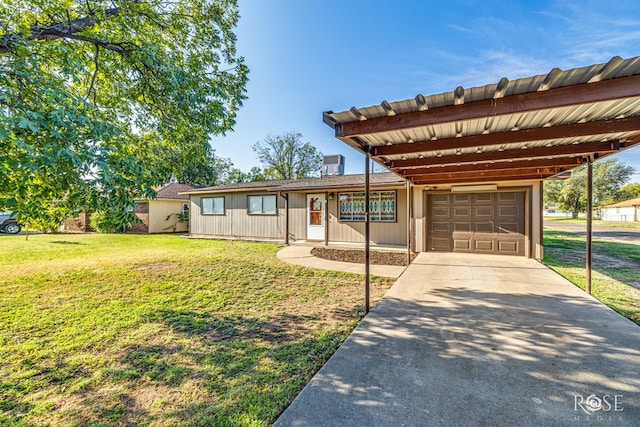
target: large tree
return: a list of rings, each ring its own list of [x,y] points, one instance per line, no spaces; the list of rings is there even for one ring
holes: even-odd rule
[[[578,218],[578,213],[585,211],[587,204],[587,173],[586,166],[582,166],[573,170],[570,178],[564,181],[546,181],[544,187],[544,199],[546,205],[556,205],[562,209],[570,210],[574,218]],[[621,162],[617,159],[613,158],[595,162],[593,166],[593,200],[594,206],[606,205],[618,201],[620,188],[627,182],[633,173],[633,168]]]
[[[238,16],[236,0],[6,0],[0,3],[0,193],[0,210],[14,211],[22,222],[53,226],[65,216],[81,208],[100,210],[112,215],[125,225],[132,217],[125,212],[132,207],[134,197],[154,197],[153,189],[184,164],[179,162],[159,163],[158,157],[180,154],[205,159],[209,154],[208,141],[211,135],[221,134],[233,127],[236,113],[244,98],[248,71],[243,59],[236,54],[234,29]]]
[[[312,145],[308,142],[302,142],[302,134],[295,132],[285,132],[280,135],[269,135],[261,142],[254,144],[253,149],[258,155],[258,157],[264,168],[264,175],[269,179],[293,179],[296,175],[301,178],[310,177],[314,176],[319,173],[322,165],[322,154]]]

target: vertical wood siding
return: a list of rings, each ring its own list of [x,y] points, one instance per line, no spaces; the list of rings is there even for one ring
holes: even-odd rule
[[[191,196],[190,213],[190,233],[196,236],[200,235],[205,236],[233,238],[269,239],[284,240],[285,224],[284,200],[276,194],[277,210],[277,215],[248,215],[248,195],[266,195],[266,193],[244,192],[198,196],[198,195]],[[201,215],[201,197],[225,197],[225,215]]]
[[[406,216],[407,218],[406,191],[403,187],[393,189],[396,193],[396,204],[397,208],[396,217],[396,222],[370,222],[371,241],[373,244],[384,245],[406,245],[407,237]],[[338,210],[338,194],[341,192],[350,192],[354,190],[345,190],[341,191],[333,191],[334,195],[333,200],[328,200],[329,220],[329,242],[343,242],[364,243],[364,234],[365,222],[343,222],[339,221]],[[371,191],[385,191],[377,188]]]
[[[306,213],[306,193],[289,193],[290,237],[292,241],[301,240],[306,240],[306,220],[307,222]]]

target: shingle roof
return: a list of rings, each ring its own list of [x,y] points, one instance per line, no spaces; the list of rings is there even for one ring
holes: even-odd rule
[[[339,188],[362,188],[364,185],[365,174],[357,174],[353,175],[335,175],[325,176],[321,178],[311,178],[282,180],[262,181],[243,183],[230,184],[218,186],[202,188],[182,193],[183,195],[229,192],[254,191],[281,192],[289,192],[326,189]],[[370,174],[370,184],[373,187],[394,186],[404,185],[404,180],[392,173],[377,173],[375,174]]]
[[[601,207],[603,208],[610,208],[627,207],[640,206],[640,198],[633,198],[635,199],[631,199],[612,204]]]
[[[187,200],[189,199],[188,195],[182,194],[182,193],[196,189],[197,187],[190,185],[186,184],[174,183],[169,183],[171,184],[166,184],[157,191],[157,199],[168,199]]]

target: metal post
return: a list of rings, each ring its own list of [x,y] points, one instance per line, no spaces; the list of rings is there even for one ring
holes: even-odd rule
[[[370,309],[370,205],[369,207],[370,199],[370,169],[369,164],[370,156],[368,146],[365,152],[365,237],[365,310],[365,314],[368,314]]]
[[[407,200],[407,267],[411,262],[411,248],[412,228],[411,224],[412,214],[412,207],[411,198],[412,194],[411,189],[411,184],[410,180],[406,180],[407,192],[407,196],[406,194]]]
[[[586,273],[585,290],[587,294],[591,294],[592,253],[592,223],[593,201],[593,168],[591,155],[587,159],[587,221],[586,244]]]

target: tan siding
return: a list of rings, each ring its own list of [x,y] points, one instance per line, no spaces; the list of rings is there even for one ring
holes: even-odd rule
[[[187,200],[181,201],[159,200],[150,200],[149,205],[148,233],[161,233],[184,232],[188,232],[188,224],[184,222],[180,222],[177,215],[181,213],[183,203],[188,203]]]
[[[392,223],[388,223],[372,222],[370,226],[371,234],[371,243],[381,245],[406,245],[407,236],[406,219],[407,214],[406,197],[406,190],[403,188],[393,189],[397,192],[396,199],[397,210],[396,215],[396,222]],[[329,242],[345,242],[364,243],[364,230],[365,226],[364,222],[340,222],[338,218],[338,194],[342,191],[334,191],[334,200],[329,200]],[[377,187],[374,191],[381,191]]]
[[[284,199],[276,195],[278,215],[249,215],[247,210],[248,202],[248,195],[255,195],[260,193],[231,193],[227,194],[216,194],[216,196],[225,196],[225,215],[201,215],[201,197],[209,196],[191,196],[190,222],[192,235],[204,235],[216,237],[234,238],[271,239],[283,240],[285,231],[284,208]]]
[[[289,195],[290,237],[293,241],[306,239],[306,193],[290,193]]]

